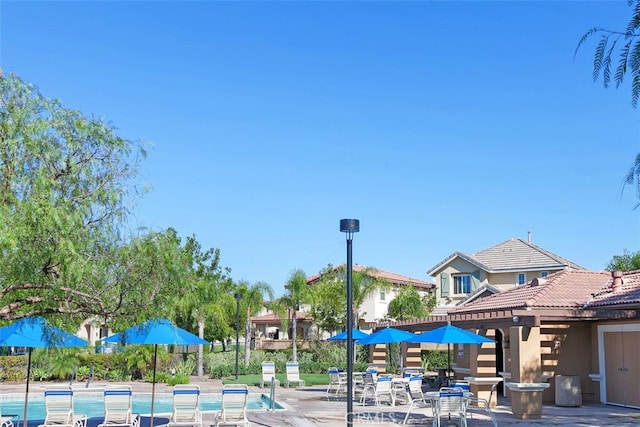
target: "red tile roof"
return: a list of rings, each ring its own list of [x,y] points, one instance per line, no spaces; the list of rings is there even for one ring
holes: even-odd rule
[[[368,274],[375,278],[385,280],[397,285],[412,285],[417,288],[430,289],[435,288],[435,283],[413,278],[394,273],[389,272],[371,267],[367,267],[356,265],[353,267],[353,271],[360,272],[364,272],[368,270]],[[317,281],[320,277],[319,273],[318,275],[309,276],[307,279],[307,283],[311,284]],[[340,265],[333,270],[337,270],[344,267],[344,265]]]
[[[605,288],[611,281],[611,274],[607,272],[599,272],[569,269],[550,275],[546,279],[540,278],[534,279],[528,284],[515,287],[500,293],[489,296],[450,310],[448,314],[453,314],[505,309],[566,308],[583,308],[591,298],[593,294]]]
[[[616,306],[627,305],[640,305],[640,270],[628,272],[622,273],[622,283],[619,291],[614,291],[612,287],[612,280],[605,286],[596,292],[587,303],[587,308],[606,307],[616,308]]]
[[[281,324],[281,319],[279,315],[275,313],[269,313],[259,316],[251,317],[251,321],[256,324]],[[297,321],[307,321],[312,320],[305,312],[301,311],[296,311],[296,317]]]

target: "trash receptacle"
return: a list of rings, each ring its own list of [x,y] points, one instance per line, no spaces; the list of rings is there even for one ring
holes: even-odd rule
[[[579,376],[571,375],[555,375],[555,402],[556,406],[576,407],[582,405],[581,383]]]

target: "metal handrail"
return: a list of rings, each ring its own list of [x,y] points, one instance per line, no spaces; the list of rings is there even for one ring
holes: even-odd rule
[[[274,411],[275,403],[274,405],[275,399],[275,382],[276,384],[275,377],[273,377],[271,378],[270,393],[270,404],[269,402],[270,407],[270,411],[272,412]]]

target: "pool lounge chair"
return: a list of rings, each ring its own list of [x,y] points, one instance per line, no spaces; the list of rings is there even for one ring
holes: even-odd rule
[[[240,425],[249,426],[250,422],[247,418],[248,392],[248,386],[245,384],[229,384],[223,386],[222,392],[221,409],[215,416],[216,423],[215,426],[232,425],[236,426]]]
[[[200,389],[198,385],[183,384],[174,386],[173,393],[173,410],[167,427],[183,427],[190,426],[203,427],[202,414],[199,405]]]
[[[62,387],[58,386],[50,386],[45,388],[44,394],[45,404],[45,421],[37,427],[86,427],[87,423],[87,416],[83,414],[75,414],[73,411],[73,391],[70,386],[66,386]]]
[[[124,386],[112,387],[106,388],[103,393],[105,414],[104,421],[97,426],[99,427],[137,427],[140,423],[140,415],[132,413],[132,391],[131,386],[122,385]]]
[[[285,388],[289,388],[291,383],[297,383],[299,387],[305,388],[305,381],[300,378],[299,369],[299,364],[296,362],[286,362],[286,375]]]
[[[262,378],[260,383],[260,387],[263,388],[265,383],[271,384],[273,382],[275,386],[279,386],[279,381],[276,377],[275,366],[275,362],[270,361],[262,362]]]

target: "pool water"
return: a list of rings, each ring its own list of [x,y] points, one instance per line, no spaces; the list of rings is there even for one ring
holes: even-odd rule
[[[86,414],[89,418],[96,417],[104,417],[104,403],[102,394],[83,395],[77,392],[74,395],[74,413]],[[22,418],[24,411],[24,400],[16,400],[14,395],[0,395],[0,406],[2,414],[17,414]],[[45,408],[43,395],[29,395],[28,420],[39,420],[45,418]],[[161,414],[171,414],[173,406],[172,394],[155,394],[154,405],[154,415]],[[200,409],[204,412],[221,410],[221,394],[200,394]],[[132,403],[133,413],[143,414],[150,414],[151,404],[151,399],[148,394],[138,395],[134,393]],[[264,395],[253,395],[249,394],[248,410],[263,410],[270,409],[270,399]],[[274,409],[284,409],[280,404],[274,401]]]

